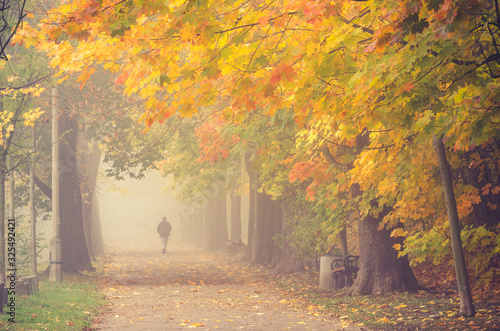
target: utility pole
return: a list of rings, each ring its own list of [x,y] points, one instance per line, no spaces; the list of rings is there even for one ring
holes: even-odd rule
[[[59,198],[59,169],[58,165],[59,159],[59,150],[58,145],[59,143],[57,101],[57,87],[53,87],[52,92],[52,216],[54,227],[54,236],[50,243],[50,264],[49,281],[62,282],[62,261],[60,231]]]

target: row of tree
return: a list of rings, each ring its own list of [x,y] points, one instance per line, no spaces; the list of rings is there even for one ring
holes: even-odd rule
[[[51,185],[51,129],[50,113],[52,107],[58,107],[60,114],[58,118],[59,134],[59,188],[61,199],[59,210],[61,225],[63,271],[70,272],[93,270],[92,261],[103,246],[97,201],[97,180],[102,148],[107,152],[103,160],[113,164],[109,175],[121,178],[124,173],[133,176],[140,176],[152,163],[159,156],[159,152],[150,152],[159,140],[134,139],[135,147],[116,144],[120,140],[127,141],[142,130],[136,122],[138,106],[121,97],[121,92],[113,88],[110,75],[104,75],[81,90],[77,77],[59,83],[55,95],[53,91],[55,84],[53,70],[49,68],[46,56],[33,48],[29,49],[9,44],[15,29],[28,10],[30,19],[35,20],[32,7],[20,8],[14,1],[2,9],[2,27],[0,37],[3,59],[0,63],[0,112],[1,116],[0,191],[0,214],[16,219],[17,253],[20,273],[37,274],[36,257],[43,247],[42,233],[33,226],[31,234],[28,225],[50,220],[52,190]],[[6,257],[9,244],[6,233],[6,224],[2,220],[0,240],[0,275],[1,281],[5,281],[5,270],[9,268]],[[130,157],[130,150],[136,152],[139,145],[149,152],[145,156]],[[5,184],[12,190],[10,199],[6,199]],[[29,205],[33,208],[30,216],[25,214]],[[6,200],[12,211],[6,212]]]
[[[245,161],[252,201],[249,236],[252,258],[276,262],[274,244],[297,251],[313,236],[331,245],[340,234],[345,244],[347,233],[358,230],[361,271],[349,293],[382,293],[398,289],[411,290],[419,287],[409,264],[430,260],[439,263],[453,252],[464,314],[473,315],[461,251],[460,234],[472,271],[486,282],[498,276],[500,244],[499,111],[500,12],[498,0],[409,0],[394,2],[375,0],[361,2],[297,0],[293,1],[179,1],[107,0],[98,2],[71,1],[53,9],[47,16],[18,32],[18,41],[48,53],[51,65],[57,69],[62,81],[77,73],[82,87],[101,66],[116,76],[115,85],[122,86],[125,96],[142,99],[146,110],[140,118],[152,132],[169,128],[161,169],[175,177],[184,197],[196,200],[222,180],[232,190],[241,176],[241,160]],[[260,207],[277,202],[281,203],[276,212]],[[269,232],[282,241],[269,241]],[[318,231],[307,233],[313,223]]]

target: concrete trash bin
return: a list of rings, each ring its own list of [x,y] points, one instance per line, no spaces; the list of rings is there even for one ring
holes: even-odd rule
[[[326,290],[330,289],[334,289],[335,285],[335,281],[332,276],[332,272],[331,265],[334,260],[340,260],[340,264],[343,265],[343,257],[340,255],[325,255],[320,257],[319,286],[320,289],[324,289]]]

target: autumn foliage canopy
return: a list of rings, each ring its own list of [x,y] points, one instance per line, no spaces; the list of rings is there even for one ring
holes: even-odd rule
[[[201,153],[198,161],[210,166],[249,146],[264,131],[278,131],[292,135],[292,144],[252,144],[263,172],[264,187],[277,196],[284,193],[276,187],[300,181],[306,184],[308,198],[328,212],[330,225],[355,209],[360,215],[380,212],[383,206],[393,206],[380,227],[392,229],[392,237],[405,237],[405,244],[394,247],[402,254],[411,253],[414,263],[429,259],[439,262],[450,252],[446,212],[432,137],[443,137],[452,169],[464,244],[471,257],[470,263],[485,280],[498,275],[500,244],[500,153],[500,91],[499,10],[497,1],[477,0],[334,1],[300,0],[276,1],[214,0],[107,0],[97,1],[76,0],[65,2],[55,8],[37,26],[25,24],[16,41],[47,51],[60,82],[76,72],[83,86],[99,66],[116,74],[116,84],[123,86],[126,95],[139,97],[145,102],[142,119],[147,127],[175,116],[190,118],[202,113],[208,117],[196,131]],[[256,124],[256,117],[271,124],[265,129]]]

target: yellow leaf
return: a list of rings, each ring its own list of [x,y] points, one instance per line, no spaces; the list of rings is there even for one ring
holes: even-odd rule
[[[376,322],[378,322],[385,323],[383,324],[388,324],[392,323],[387,317],[383,317]]]

